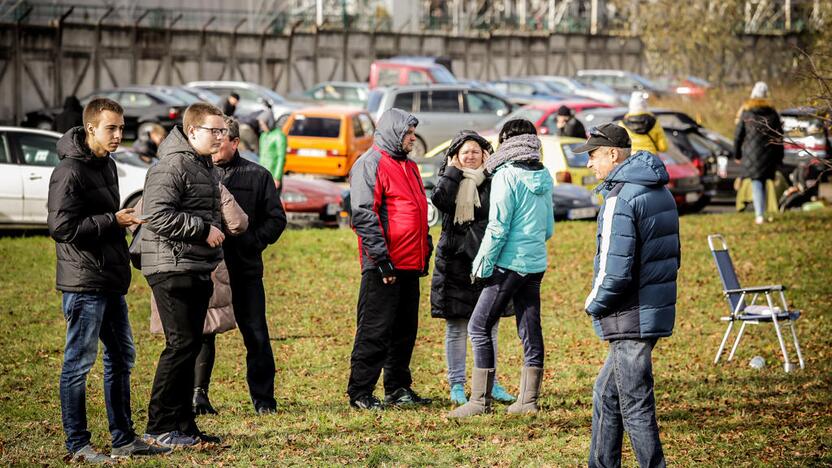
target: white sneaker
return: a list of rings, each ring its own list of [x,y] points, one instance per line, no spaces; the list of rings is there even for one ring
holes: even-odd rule
[[[108,456],[98,452],[90,445],[87,445],[82,448],[73,454],[71,458],[72,462],[77,463],[104,464],[112,464],[116,461]]]
[[[764,223],[764,218],[761,216],[756,216],[755,219],[755,224],[760,225]]]

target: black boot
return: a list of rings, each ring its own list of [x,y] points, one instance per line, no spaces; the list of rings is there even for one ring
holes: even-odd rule
[[[196,415],[217,414],[217,411],[212,406],[208,397],[207,389],[195,387],[192,403],[193,407],[193,411]]]

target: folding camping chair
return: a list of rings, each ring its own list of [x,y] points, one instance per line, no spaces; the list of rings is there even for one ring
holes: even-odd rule
[[[784,292],[786,288],[781,285],[774,285],[746,288],[740,286],[725,240],[721,234],[708,235],[708,243],[714,258],[723,287],[723,292],[728,302],[730,309],[730,315],[720,319],[729,323],[713,363],[718,363],[726,344],[735,322],[743,322],[728,357],[729,362],[733,358],[745,330],[747,324],[772,323],[774,327],[784,359],[784,368],[786,372],[794,371],[794,363],[790,362],[781,330],[780,322],[787,320],[791,330],[794,345],[801,370],[805,367],[794,323],[800,316],[800,311],[789,309]],[[780,298],[780,306],[775,306],[773,297],[774,293],[778,293]],[[758,305],[756,301],[761,295],[765,297],[767,303]],[[746,302],[750,296],[750,304]]]

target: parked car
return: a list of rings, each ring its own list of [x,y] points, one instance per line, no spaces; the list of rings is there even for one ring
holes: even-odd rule
[[[563,95],[574,96],[604,103],[613,106],[628,102],[621,100],[621,95],[608,86],[597,83],[587,84],[570,77],[550,75],[529,76],[528,79],[539,81],[551,88],[553,92]]]
[[[374,90],[368,103],[370,112],[376,120],[387,110],[394,107],[414,114],[420,121],[416,129],[417,141],[411,155],[416,162],[420,162],[427,150],[450,138],[459,130],[465,128],[475,130],[480,130],[493,127],[498,121],[512,110],[512,104],[496,93],[463,85],[438,85],[395,87]]]
[[[347,217],[346,213],[342,213],[343,195],[344,188],[330,181],[294,176],[285,176],[282,180],[282,188],[281,199],[289,223],[297,225],[314,225],[330,227],[338,227],[342,217]]]
[[[699,203],[703,207],[712,200],[729,201],[735,198],[734,180],[742,175],[742,167],[733,157],[733,141],[712,130],[703,127],[685,113],[668,109],[652,108],[651,110],[664,130],[670,146],[677,149],[688,158],[699,172],[705,187],[705,193]],[[582,112],[577,115],[587,128],[621,120],[627,112],[627,107],[605,109],[594,109]]]
[[[832,156],[832,143],[830,143],[830,134],[829,113],[817,108],[809,107],[803,107],[783,110],[780,114],[783,122],[784,142],[784,164],[787,170],[792,170],[800,164],[808,162],[813,158],[828,159]]]
[[[693,76],[687,76],[681,78],[676,81],[671,89],[678,95],[688,97],[694,99],[699,99],[705,97],[705,96],[713,86],[711,83],[704,79]]]
[[[291,113],[283,128],[284,132],[287,136],[287,151],[285,171],[343,177],[347,176],[355,160],[372,145],[375,126],[369,113],[360,108],[318,107],[297,110]]]
[[[561,106],[565,106],[571,109],[575,114],[589,110],[608,108],[613,107],[608,104],[592,100],[586,100],[576,99],[570,100],[532,103],[517,109],[497,123],[495,127],[495,131],[499,131],[505,123],[511,120],[522,118],[531,121],[542,135],[550,134],[557,135],[557,111]]]
[[[397,62],[414,63],[431,65],[436,64],[444,67],[453,74],[452,59],[447,56],[412,56],[400,55],[391,57],[388,60]]]
[[[504,79],[490,81],[487,85],[508,97],[513,104],[522,105],[526,105],[538,101],[544,101],[563,100],[572,97],[568,95],[559,93],[555,91],[551,87],[539,80],[523,78],[502,78]]]
[[[79,99],[84,106],[95,97],[105,97],[116,101],[123,107],[125,124],[124,135],[125,140],[132,140],[145,131],[143,127],[150,124],[159,124],[169,131],[174,125],[181,124],[183,111],[192,102],[193,96],[174,87],[152,86],[132,86],[119,88],[98,90]],[[21,126],[49,130],[56,115],[62,111],[62,107],[55,107],[27,113]]]
[[[224,102],[224,98],[208,90],[204,89],[183,86],[177,88],[181,90],[196,97],[198,101],[206,102],[216,106],[222,108]]]
[[[0,127],[0,228],[45,228],[47,223],[47,200],[51,173],[60,160],[57,151],[57,143],[62,135],[56,132],[16,127]],[[120,202],[122,208],[135,205],[143,190],[145,175],[148,167],[125,163],[120,154],[124,149],[113,155],[118,173]]]
[[[599,199],[589,190],[580,186],[568,183],[562,183],[553,186],[553,198],[554,218],[557,220],[581,220],[596,219],[600,208]]]
[[[620,70],[597,69],[579,70],[574,78],[583,83],[589,84],[598,83],[608,86],[618,92],[626,95],[628,100],[630,92],[642,90],[647,92],[654,96],[663,96],[667,94],[667,90],[648,79],[638,74]]]
[[[370,65],[369,88],[373,89],[384,86],[436,84],[453,84],[457,81],[453,74],[445,67],[437,63],[430,63],[406,59],[402,60],[376,60]]]
[[[369,92],[367,83],[332,81],[328,81],[317,84],[305,91],[300,95],[300,99],[304,100],[317,102],[322,104],[329,103],[356,105],[362,107],[366,105]]]
[[[223,103],[231,93],[237,93],[240,98],[233,116],[242,117],[270,108],[275,120],[301,106],[300,104],[287,101],[283,96],[270,89],[255,83],[240,81],[194,81],[186,84],[186,87],[203,89],[220,96]]]

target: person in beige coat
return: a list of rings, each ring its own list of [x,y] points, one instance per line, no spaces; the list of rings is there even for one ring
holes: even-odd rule
[[[221,261],[211,274],[211,278],[214,286],[213,294],[209,303],[209,307],[204,324],[202,346],[195,365],[195,372],[193,402],[193,410],[196,415],[218,413],[212,406],[208,397],[208,391],[215,358],[215,341],[216,335],[236,328],[235,318],[232,303],[232,295],[228,271],[225,262]],[[236,236],[245,232],[248,227],[248,217],[241,207],[236,202],[233,195],[220,183],[221,199],[221,211],[223,226],[226,235]],[[162,334],[163,330],[155,298],[151,295],[151,305],[150,332],[156,334]],[[141,213],[142,202],[141,199],[135,207],[137,213]]]

